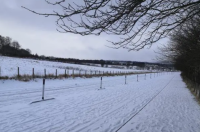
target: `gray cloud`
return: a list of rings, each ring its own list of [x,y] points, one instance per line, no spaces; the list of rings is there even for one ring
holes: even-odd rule
[[[0,6],[0,19],[1,17],[0,26],[0,34],[4,36],[9,36],[15,40],[19,41],[23,48],[29,48],[35,53],[42,54],[50,56],[54,56],[68,58],[93,59],[119,60],[145,61],[155,61],[155,55],[154,50],[157,50],[157,45],[155,45],[150,49],[144,49],[140,51],[136,52],[129,52],[123,49],[118,49],[118,50],[106,47],[105,45],[111,45],[107,40],[116,40],[119,38],[115,37],[106,35],[98,36],[89,36],[83,37],[78,35],[68,34],[61,34],[56,31],[55,18],[48,18],[41,16],[36,15],[20,7],[25,6],[32,9],[42,12],[51,11],[51,6],[49,6],[42,0],[2,0]]]

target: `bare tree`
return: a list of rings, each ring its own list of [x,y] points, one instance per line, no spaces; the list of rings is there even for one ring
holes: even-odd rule
[[[26,49],[27,52],[28,50],[29,54],[31,54],[31,50],[30,49]]]
[[[13,41],[11,45],[13,46],[11,47],[14,47],[16,49],[20,49],[21,48],[20,44],[16,41]]]
[[[5,38],[4,37],[0,35],[0,49],[4,46],[5,42]]]
[[[5,37],[4,40],[4,45],[10,46],[12,42],[12,39],[9,37]]]
[[[194,18],[186,23],[181,27],[180,27],[173,31],[173,32],[170,36],[170,41],[168,44],[161,48],[160,55],[161,55],[165,58],[167,58],[174,62],[175,66],[178,70],[183,71],[181,72],[189,78],[189,79],[199,83],[200,85],[200,15],[195,17]]]
[[[125,48],[129,50],[140,50],[146,46],[150,47],[152,44],[157,42],[168,35],[172,31],[176,28],[180,26],[195,16],[195,15],[200,14],[200,0],[85,0],[73,2],[74,3],[64,0],[59,0],[53,3],[47,0],[45,0],[49,5],[53,5],[57,8],[51,13],[40,13],[26,7],[22,7],[36,14],[45,16],[46,17],[52,16],[57,18],[56,22],[58,27],[57,29],[59,32],[79,34],[84,36],[93,34],[98,35],[105,33],[114,35],[119,36],[120,39],[115,42],[111,42],[115,48]]]
[[[197,63],[198,62],[200,61],[199,57],[200,55],[200,15],[198,16],[197,16],[186,23],[181,26],[183,27],[180,27],[173,31],[173,32],[170,36],[170,40],[168,44],[163,46],[163,47],[158,48],[160,49],[160,51],[159,53],[165,57],[163,58],[167,58],[172,61],[176,62],[176,58],[177,58],[180,56],[185,56],[186,62],[189,64],[187,65],[191,65],[194,63],[190,63],[191,59],[193,62],[196,58]]]

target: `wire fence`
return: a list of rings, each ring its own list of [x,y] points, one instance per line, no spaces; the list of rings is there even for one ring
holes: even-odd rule
[[[49,86],[45,88],[48,88],[44,91],[54,91],[65,90],[69,89],[85,87],[87,88],[91,86],[94,88],[94,86],[98,89],[104,89],[104,88],[109,86],[110,82],[112,85],[122,85],[122,84],[126,85],[132,83],[134,83],[151,79],[156,78],[156,77],[161,75],[165,73],[145,73],[143,74],[127,75],[115,77],[116,78],[110,77],[102,77],[97,78],[91,82],[87,83],[85,83],[82,81],[76,85],[69,83],[71,84],[66,84],[63,86]],[[21,95],[34,93],[41,92],[40,87],[32,89],[31,87],[26,87],[26,91],[19,89],[19,91],[15,91],[11,90],[12,91],[6,91],[10,94],[4,94],[6,93],[0,94],[0,96],[6,96]],[[46,79],[41,79],[43,80],[42,82],[45,87],[45,84],[48,83],[47,84],[49,83],[44,80]],[[152,78],[149,77],[152,76]],[[111,82],[116,82],[114,83]]]
[[[73,68],[75,69],[70,68],[66,69],[55,69],[57,68],[51,69],[46,68],[44,69],[38,69],[34,68],[26,70],[22,69],[24,68],[17,67],[13,68],[12,71],[12,75],[9,75],[5,73],[1,67],[0,68],[0,79],[7,79],[12,78],[21,80],[29,80],[37,78],[68,78],[83,77],[88,78],[92,77],[107,76],[118,76],[136,74],[141,74],[145,72],[140,71],[140,72],[124,70],[119,71],[119,70],[108,71],[92,70],[88,70]],[[151,71],[147,72],[145,73],[151,73]]]

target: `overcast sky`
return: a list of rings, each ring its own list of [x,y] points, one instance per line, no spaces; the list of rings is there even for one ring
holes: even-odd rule
[[[48,18],[34,14],[20,7],[23,6],[42,12],[51,11],[51,7],[47,6],[44,0],[1,0],[0,9],[0,35],[5,36],[10,36],[13,40],[17,40],[23,48],[30,48],[33,54],[37,53],[41,55],[60,57],[66,58],[89,59],[119,60],[142,61],[153,62],[157,61],[156,58],[156,54],[153,52],[157,50],[157,45],[153,45],[150,49],[145,49],[138,51],[133,51],[129,52],[123,49],[115,49],[109,48],[105,45],[111,45],[106,41],[112,37],[108,35],[96,36],[83,36],[66,33],[64,34],[56,31],[55,18]],[[114,37],[110,39],[118,39]]]

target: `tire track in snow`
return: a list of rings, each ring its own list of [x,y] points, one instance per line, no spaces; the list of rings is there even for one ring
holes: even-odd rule
[[[131,100],[127,100],[128,98],[124,100],[121,100],[122,103],[123,101],[123,105],[119,104],[121,105],[117,106],[117,110],[116,108],[110,110],[110,109],[107,111],[106,111],[103,113],[99,115],[98,114],[99,118],[95,119],[96,120],[91,123],[92,122],[88,122],[82,124],[78,124],[69,129],[66,130],[69,131],[81,131],[86,128],[87,128],[92,125],[99,121],[100,120],[104,117],[108,116],[109,115],[110,115],[116,111],[117,111],[125,106],[134,100],[135,100],[142,96],[143,95],[145,95],[150,91],[143,93],[137,96],[133,99]],[[75,130],[77,127],[81,125],[86,125],[84,124],[88,124],[87,126],[84,127],[79,129],[80,130]],[[120,103],[120,101],[117,101],[117,103]],[[125,96],[127,96],[126,94]],[[110,103],[109,101],[108,103]],[[105,103],[104,105],[106,105]],[[89,125],[88,123],[90,123]],[[124,102],[125,101],[127,102]]]
[[[110,101],[110,99],[108,99],[106,100],[105,100],[101,102],[96,103],[96,104],[85,106],[85,104],[81,105],[84,107],[80,107],[81,109],[86,108],[91,108],[93,106],[101,104],[99,103],[104,103],[105,102],[110,103],[106,101]],[[53,116],[48,117],[48,119],[56,116],[60,113],[60,111],[58,112],[53,114]],[[30,122],[38,120],[42,120],[44,118],[36,118],[33,120],[27,121]],[[68,109],[66,109],[64,110],[66,111],[70,109],[72,109],[72,110],[76,107],[78,107],[76,106],[74,107],[72,107]],[[112,98],[111,99],[114,99],[119,97],[123,95],[118,95],[120,96],[115,96]],[[22,122],[18,125],[28,123],[26,122]],[[13,117],[13,119],[16,118],[18,117]],[[37,124],[37,126],[40,125],[42,124]],[[39,109],[38,111],[40,111]],[[10,116],[9,118],[11,118]],[[46,119],[45,117],[44,119]],[[71,120],[70,118],[69,120]]]
[[[139,112],[143,110],[147,105],[153,101],[153,99],[154,99],[167,87],[170,83],[174,77],[174,75],[171,80],[166,84],[168,85],[165,85],[163,89],[160,90],[162,91],[160,91],[151,99],[140,109],[139,110],[138,112],[137,112],[129,119],[120,127],[114,132],[117,132],[123,127],[131,120],[138,114],[139,114]]]
[[[60,112],[56,113],[55,112],[55,117],[58,113]],[[115,99],[117,96],[114,96]],[[101,103],[103,103],[106,102],[105,100],[104,102]],[[13,119],[15,118],[17,117],[13,117]],[[110,99],[106,100],[108,101]],[[99,104],[94,104],[97,105]],[[87,106],[90,107],[92,106]],[[71,109],[73,109],[72,107]],[[51,116],[50,118],[52,118]],[[120,94],[120,96],[121,96],[121,95]],[[75,107],[76,107],[76,106],[75,105]],[[25,123],[25,122],[24,121],[24,123]]]
[[[45,118],[43,118],[45,119],[41,121],[44,123],[46,123],[44,122],[51,120],[48,118],[49,119]],[[90,105],[92,106],[88,106],[85,108],[89,108],[95,105]],[[57,113],[53,113],[55,116],[56,117],[59,112]],[[32,128],[39,126],[38,125],[38,124],[35,126],[29,127]],[[108,103],[110,103],[106,101],[106,100],[101,103],[107,102],[104,104]],[[63,109],[63,111],[67,110],[68,109]],[[39,121],[35,120],[36,123]],[[111,85],[113,86],[113,81]],[[147,86],[149,84],[144,84]],[[49,118],[53,118],[55,117],[51,117]],[[40,128],[42,127],[37,127]],[[133,83],[135,83],[134,81]],[[115,82],[114,84],[116,84]],[[23,116],[22,114],[21,116]],[[139,88],[138,87],[138,89],[139,89]],[[147,91],[147,93],[148,93],[148,92]],[[145,94],[145,93],[144,92],[144,94]],[[123,94],[123,96],[124,96],[124,95]],[[108,100],[109,100],[109,99],[108,98]],[[122,101],[123,101],[123,100],[122,99]],[[77,103],[77,105],[78,105],[78,104]],[[97,105],[97,104],[96,103],[96,105]],[[76,106],[75,105],[75,107],[76,107]],[[73,108],[72,107],[72,109],[73,109]],[[69,112],[69,111],[68,110],[68,112]],[[111,113],[112,113],[112,112],[111,111]],[[70,118],[70,120],[71,120],[71,119]],[[70,123],[71,123],[71,122],[70,121]],[[42,125],[42,124],[41,123],[41,125]],[[69,125],[69,124],[68,123],[68,125]]]
[[[127,101],[128,103],[123,104],[123,105],[118,107],[118,108],[113,110],[109,112],[107,112],[101,115],[99,115],[100,117],[96,120],[89,124],[83,128],[81,128],[78,130],[76,130],[77,131],[81,131],[86,128],[91,127],[91,125],[95,124],[97,122],[102,118],[106,116],[110,115],[111,112],[111,114],[116,111],[117,111],[121,108],[122,108],[127,105],[127,104],[140,97],[139,95],[137,98],[133,98],[132,100]],[[157,94],[157,91],[156,93],[152,93],[154,94],[150,96],[149,99],[148,99],[149,101],[152,97],[151,96],[155,96],[153,95]],[[146,92],[142,95],[147,95],[147,93],[150,93],[148,92],[152,90],[148,89],[150,90]],[[79,125],[75,126],[73,127],[75,128],[79,127],[77,126]],[[70,130],[73,131],[71,129],[66,130],[68,131]],[[143,101],[146,102],[146,100]],[[159,89],[158,91],[160,91]],[[144,104],[146,104],[145,102]],[[75,130],[73,130],[74,132]],[[140,104],[139,105],[140,107]]]
[[[37,98],[38,96],[38,98],[42,96],[39,94],[40,95],[36,95],[34,94],[40,93],[41,93],[41,90],[36,90],[38,91],[28,92],[18,94],[17,92],[17,94],[1,95],[1,97],[4,97],[6,98],[0,99],[1,102],[5,102],[3,103],[5,104],[1,103],[0,105],[6,106],[4,105],[7,104],[9,103],[7,102],[14,102],[12,103],[19,102],[19,100],[25,100],[27,101],[27,99],[32,98],[38,99]],[[63,86],[59,88],[55,89],[49,89],[45,90],[45,93],[49,96],[55,95],[54,92],[55,91],[59,91],[63,93],[62,90],[66,90],[78,88],[87,87],[87,88],[82,89],[82,90],[89,89],[91,89],[92,86],[92,90],[95,85],[97,89],[98,86],[99,88],[99,82],[98,84],[96,83],[94,84],[85,85],[79,86],[73,86],[67,87],[69,86]],[[112,85],[114,84],[104,84],[106,83],[113,81],[113,80],[119,83],[120,83],[120,84],[115,83],[114,85],[118,85],[122,85],[121,84],[121,82],[115,80],[120,80],[125,81],[120,78],[119,79],[107,80],[103,82],[105,83],[103,84],[107,87],[112,86],[114,86]],[[9,99],[5,97],[5,96],[12,96],[13,99]],[[18,99],[15,98],[17,97],[13,97],[14,95],[20,98],[18,101]],[[21,95],[24,95],[22,98]],[[49,92],[53,92],[53,94],[51,93]],[[88,88],[87,86],[89,86],[89,88]],[[133,77],[135,77],[134,75]],[[79,85],[81,85],[80,83]]]
[[[104,117],[114,113],[115,115],[118,115],[113,112],[115,112],[115,111],[119,113],[120,111],[119,110],[125,106],[129,104],[127,103],[126,103],[122,105],[116,109],[113,109],[113,111],[111,111],[108,113],[107,113],[100,115],[100,117],[91,123],[86,126],[81,128],[77,130],[74,130],[72,131],[81,132],[85,129],[92,126],[92,125],[96,125],[94,124],[99,121]],[[156,96],[160,91],[159,89],[157,94],[157,92],[152,94],[149,98],[149,99],[143,101],[141,106],[141,104],[138,104],[135,109],[137,108],[140,109],[149,102],[150,99],[151,101],[152,97]],[[132,100],[126,101],[130,103],[131,102],[136,99],[138,98],[133,98]],[[152,90],[150,90],[147,92],[146,93],[150,93],[148,92]],[[74,128],[78,127],[79,126],[75,126]],[[113,130],[107,130],[110,131],[115,131]],[[143,94],[145,95],[147,94]],[[114,129],[116,129],[115,127]],[[91,129],[90,131],[92,131]],[[69,129],[68,130],[69,132]]]

